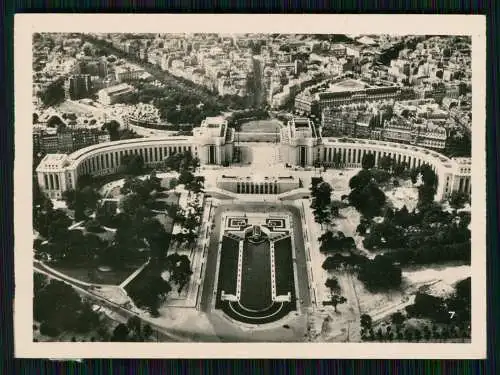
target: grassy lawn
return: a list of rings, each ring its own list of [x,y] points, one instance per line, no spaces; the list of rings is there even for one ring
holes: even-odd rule
[[[281,127],[281,122],[277,120],[273,119],[271,120],[258,120],[250,121],[241,125],[241,132],[251,132],[274,133],[278,131]]]
[[[173,229],[174,222],[172,218],[166,214],[161,213],[163,214],[156,214],[155,217],[164,227],[167,233],[171,233]],[[159,202],[163,202],[167,205],[177,205],[179,201],[180,194],[178,193],[171,192],[169,193],[165,193],[169,195],[168,196],[164,198],[163,197],[155,199]]]
[[[163,177],[161,180],[161,186],[164,188],[169,189],[170,187],[170,181],[175,179],[175,177]]]
[[[115,235],[115,232],[103,229],[102,232],[90,232],[84,228],[82,229],[81,229],[84,234],[84,235],[91,234],[98,236],[101,240],[105,241],[109,242],[108,243],[112,241]]]
[[[108,194],[106,198],[120,198],[121,196],[121,191],[120,193],[121,188],[120,186],[116,186],[109,190]]]
[[[219,270],[218,299],[220,299],[220,294],[223,289],[228,294],[235,294],[236,292],[238,257],[238,250],[239,246],[236,240],[224,236],[222,240],[222,248],[221,253]]]
[[[129,283],[125,286],[125,290],[133,301],[135,305],[141,308],[150,306],[151,299],[159,297],[157,293],[164,293],[165,291],[170,289],[168,281],[164,280],[161,276],[162,272],[167,268],[161,264],[158,264],[151,262]]]
[[[250,309],[257,310],[264,309],[272,303],[271,278],[270,249],[270,245],[268,241],[263,242],[258,244],[254,244],[246,240],[244,246],[242,265],[241,296],[240,301],[242,305]]]
[[[167,233],[171,233],[173,229],[174,221],[172,218],[165,214],[156,214],[154,217],[164,226],[165,230]]]
[[[127,266],[122,269],[106,271],[101,271],[96,267],[89,266],[87,267],[70,267],[67,265],[62,266],[56,265],[50,265],[50,267],[68,276],[84,282],[101,284],[118,285],[123,281],[141,265],[139,263],[136,267],[132,266]]]
[[[276,295],[286,295],[289,291],[293,297],[294,285],[292,256],[292,249],[291,238],[290,237],[277,241],[275,244],[275,267],[276,289]]]
[[[180,193],[174,192],[161,192],[159,197],[157,199],[158,201],[162,201],[169,205],[174,204],[178,204],[178,202],[180,197]],[[162,196],[162,193],[164,193],[168,196],[164,197]]]

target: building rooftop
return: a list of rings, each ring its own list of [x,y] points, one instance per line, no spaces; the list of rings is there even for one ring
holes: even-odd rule
[[[470,157],[456,157],[451,159],[457,163],[457,164],[464,165],[472,165],[472,161]]]
[[[227,120],[221,116],[215,117],[208,117],[203,120],[199,128],[195,128],[194,130],[198,135],[202,135],[214,137],[225,137],[227,126]]]
[[[362,90],[368,87],[369,87],[369,85],[361,81],[352,79],[348,79],[334,83],[330,85],[327,91],[332,92],[354,91],[357,91]]]
[[[223,175],[217,178],[220,182],[221,180],[226,181],[241,181],[262,182],[267,182],[290,181],[297,181],[300,179],[295,176],[264,176],[256,174],[246,176],[237,176]]]
[[[90,153],[98,151],[107,151],[119,148],[124,145],[128,145],[130,147],[134,147],[147,146],[152,143],[161,143],[161,141],[174,141],[180,144],[185,144],[191,141],[191,138],[185,137],[168,136],[166,137],[154,137],[131,139],[117,141],[107,142],[102,143],[83,148],[74,152],[67,157],[73,162],[77,161],[81,158]]]
[[[47,154],[38,165],[37,170],[39,170],[44,169],[42,170],[52,169],[56,170],[64,167],[69,164],[68,161],[68,156],[65,154]]]
[[[107,93],[109,96],[109,94],[113,94],[124,91],[133,89],[134,88],[130,85],[126,83],[122,83],[117,85],[108,87],[101,90],[101,91]]]
[[[143,71],[143,69],[137,66],[133,65],[127,65],[123,66],[119,66],[115,67],[115,73],[119,73],[118,74],[126,72],[130,72]]]

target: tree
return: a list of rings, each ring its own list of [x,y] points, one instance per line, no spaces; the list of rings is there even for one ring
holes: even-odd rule
[[[194,176],[192,180],[187,184],[186,188],[191,192],[195,194],[197,194],[203,191],[205,177],[201,176]]]
[[[99,319],[97,315],[93,312],[88,304],[82,302],[80,297],[71,286],[61,281],[55,280],[51,280],[43,289],[35,291],[33,308],[34,318],[42,323],[41,332],[47,328],[47,334],[53,335],[57,335],[59,331],[65,331],[83,333],[97,326]]]
[[[92,44],[88,42],[85,42],[82,47],[82,52],[83,52],[85,56],[92,56],[94,52],[94,48]]]
[[[379,167],[384,170],[388,171],[392,168],[393,164],[393,160],[390,156],[386,155],[386,156],[381,157],[379,161]]]
[[[331,300],[328,302],[324,302],[324,304],[328,304],[333,306],[335,312],[338,312],[337,307],[339,304],[343,304],[347,302],[347,300],[346,298],[342,296],[337,294],[334,294],[331,296]]]
[[[142,330],[142,334],[144,339],[148,339],[153,333],[153,331],[150,325],[149,324],[145,324]]]
[[[96,233],[103,232],[104,230],[101,225],[101,223],[96,219],[92,219],[94,220],[89,220],[85,223],[85,227],[87,231]]]
[[[335,254],[334,256],[330,256],[326,258],[322,265],[322,268],[329,271],[331,270],[335,270],[340,269],[340,268],[345,262],[345,261],[344,257],[340,254]]]
[[[372,327],[372,319],[370,315],[366,314],[362,314],[360,317],[360,326],[366,330],[370,330]]]
[[[324,181],[322,177],[311,177],[311,185],[310,189],[311,191],[311,195],[315,195],[316,194],[316,190],[319,184],[323,182]]]
[[[110,140],[112,141],[119,140],[120,138],[120,132],[119,134],[120,125],[116,120],[112,120],[103,124],[102,129],[108,132],[110,136]]]
[[[429,164],[422,164],[419,168],[419,172],[420,172],[422,176],[422,180],[424,184],[429,186],[436,187],[438,182],[437,175]]]
[[[126,324],[120,323],[114,328],[112,336],[111,341],[116,342],[124,342],[128,341],[129,330]]]
[[[321,243],[320,248],[320,252],[334,254],[336,253],[354,249],[355,245],[354,239],[351,237],[345,237],[344,233],[339,231],[334,234],[329,229],[319,237],[318,240]]]
[[[408,329],[407,328],[404,332],[404,336],[405,340],[409,342],[413,341],[414,335],[412,330]]]
[[[469,195],[463,192],[455,191],[450,195],[449,200],[450,206],[456,209],[463,207],[463,205],[469,201]]]
[[[405,172],[406,168],[407,167],[405,163],[399,162],[401,163],[396,163],[393,167],[393,174],[396,176],[400,176]]]
[[[135,216],[140,209],[144,207],[143,205],[143,201],[140,196],[136,193],[131,193],[121,198],[119,206],[120,206],[120,210],[127,215],[131,216]]]
[[[405,316],[400,312],[396,312],[391,315],[391,322],[397,326],[398,326],[402,325],[405,320]]]
[[[34,278],[34,290],[35,294],[41,290],[46,286],[48,282],[47,278],[48,277],[43,274],[39,274],[41,273],[34,272],[33,274]]]
[[[155,171],[153,171],[147,179],[146,182],[149,187],[151,191],[161,191],[162,189],[161,183],[162,179],[158,178]]]
[[[471,277],[462,280],[456,283],[455,288],[455,298],[462,300],[469,301],[471,297]]]
[[[336,294],[340,293],[341,288],[337,278],[335,277],[333,278],[328,278],[325,283],[325,286],[329,288],[332,294]]]
[[[401,268],[394,265],[389,257],[381,255],[377,255],[373,260],[365,262],[361,265],[358,275],[359,279],[364,282],[368,289],[376,290],[379,289],[385,289],[398,288],[402,280]]]
[[[406,310],[409,316],[420,318],[429,318],[436,321],[436,322],[447,323],[450,321],[450,317],[448,313],[448,308],[445,302],[442,298],[429,295],[429,294],[418,292],[415,297],[415,301],[414,304],[406,307]]]
[[[170,285],[161,275],[160,270],[155,262],[151,262],[143,271],[141,278],[136,278],[133,283],[128,284],[126,287],[127,292],[131,297],[137,306],[146,308],[152,316],[159,316],[159,309],[162,299],[172,290]]]
[[[178,284],[179,285],[178,292],[180,293],[185,285],[187,284],[192,274],[190,262],[189,258],[185,255],[172,254],[166,258],[167,262],[167,268],[170,272],[170,280]]]
[[[93,186],[95,183],[95,181],[92,175],[88,174],[83,174],[78,177],[77,187],[76,190],[81,190],[86,187],[89,186]]]
[[[170,241],[170,236],[165,230],[163,226],[157,219],[153,218],[146,218],[142,224],[141,230],[141,234],[147,241],[151,250],[151,255],[153,259],[158,260],[162,260],[166,255]]]
[[[331,203],[331,194],[333,190],[331,186],[326,182],[323,181],[316,185],[313,185],[312,192],[312,200],[311,207],[315,216],[315,220],[321,224],[329,219],[331,211],[329,210],[329,206]]]
[[[422,333],[419,329],[415,329],[414,335],[415,339],[417,342],[421,340],[422,338]]]
[[[349,187],[352,189],[362,188],[367,185],[369,184],[372,179],[372,174],[369,170],[365,169],[364,169],[350,179],[349,183]]]
[[[180,174],[178,180],[180,184],[183,184],[187,186],[194,180],[194,176],[191,172],[187,170],[183,170]]]
[[[340,216],[340,211],[341,205],[337,204],[341,202],[332,202],[332,203],[330,206],[330,217],[337,218]]]
[[[350,191],[349,197],[349,201],[364,217],[370,218],[379,215],[383,206],[385,205],[386,199],[385,193],[381,190],[373,183],[370,183],[363,187],[357,188]]]
[[[362,168],[365,169],[370,169],[374,167],[375,165],[375,155],[372,153],[365,153],[367,154],[363,155],[362,162]]]
[[[140,318],[136,316],[133,316],[128,319],[127,323],[127,327],[128,331],[132,333],[135,337],[140,337],[141,335],[141,322]]]
[[[144,170],[144,158],[140,155],[132,154],[122,155],[120,168],[122,173],[126,174],[135,175],[139,175],[143,174]]]
[[[171,180],[170,178],[169,185],[169,189],[175,189],[178,184],[178,180],[176,178],[172,178]]]
[[[436,191],[434,187],[425,184],[418,187],[418,205],[420,206],[424,206],[434,202],[434,199]]]
[[[60,334],[60,330],[55,326],[51,324],[53,323],[43,322],[40,326],[40,332],[42,335],[46,335],[50,337],[55,337],[59,335]]]
[[[64,101],[65,97],[64,82],[64,78],[60,78],[53,82],[48,85],[45,89],[41,91],[37,94],[40,98],[45,106],[53,106],[58,104],[63,101]]]
[[[64,237],[68,230],[67,228],[71,225],[72,221],[66,214],[63,210],[57,209],[47,214],[46,218],[48,219],[48,226],[46,236],[50,241],[58,241],[56,240]]]
[[[98,202],[100,198],[100,195],[96,189],[91,186],[86,186],[82,187],[80,186],[75,190],[71,189],[63,192],[62,196],[68,208],[75,211],[75,220],[81,220],[85,219],[87,215],[86,212],[89,211],[94,211],[97,207]]]

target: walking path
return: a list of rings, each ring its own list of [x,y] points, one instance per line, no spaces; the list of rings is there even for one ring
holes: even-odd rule
[[[125,288],[126,286],[127,285],[148,265],[150,261],[150,258],[148,258],[148,260],[140,267],[135,271],[125,280],[119,285],[121,288]]]
[[[45,275],[51,278],[56,279],[70,285],[78,292],[86,297],[104,305],[116,313],[115,317],[119,317],[118,321],[125,324],[131,316],[136,316],[149,323],[154,327],[144,314],[140,314],[131,310],[127,309],[104,297],[92,292],[91,290],[83,288],[79,285],[65,278],[55,275],[50,272],[48,272],[37,265],[34,266],[34,271]],[[157,326],[159,325],[153,323],[155,327],[168,336],[176,341],[183,341],[183,338],[171,334],[162,327]]]

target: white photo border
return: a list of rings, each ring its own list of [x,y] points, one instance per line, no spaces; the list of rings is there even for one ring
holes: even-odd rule
[[[486,357],[486,184],[486,16],[476,15],[317,15],[163,14],[16,14],[14,21],[15,142],[14,185],[15,281],[14,318],[15,356],[19,358],[60,358],[64,359],[85,358],[347,358],[370,359],[408,358],[415,359],[482,359]],[[471,266],[472,272],[472,330],[470,343],[381,343],[160,343],[49,343],[33,342],[33,311],[32,307],[33,285],[32,269],[33,263],[32,236],[31,182],[32,160],[31,116],[32,100],[32,36],[33,32],[74,32],[111,33],[130,32],[173,33],[259,33],[336,34],[470,35],[472,39],[472,105],[473,117],[472,158],[472,246]]]

